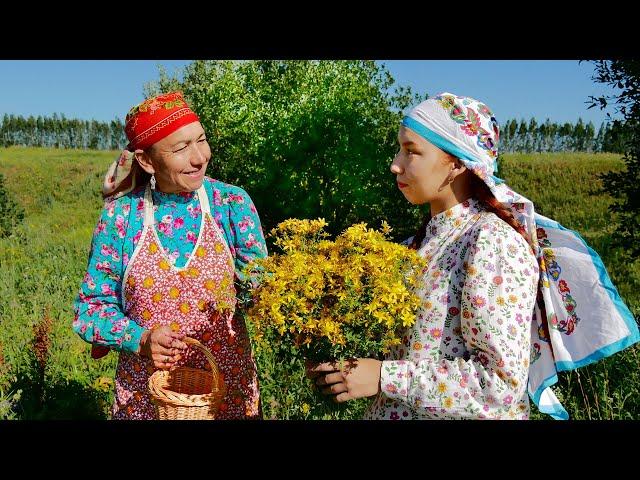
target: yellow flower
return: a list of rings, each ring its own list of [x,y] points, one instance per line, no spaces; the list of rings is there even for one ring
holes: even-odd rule
[[[500,296],[498,296],[496,300],[496,303],[500,306],[502,306],[506,304],[504,297]]]
[[[145,320],[149,320],[151,317],[152,316],[150,311],[146,309],[142,312],[142,316]]]
[[[210,291],[216,290],[215,289],[215,282],[211,279],[209,279],[204,282],[204,284],[205,288]]]
[[[188,314],[190,310],[190,307],[188,303],[184,302],[180,305],[179,310],[184,314]]]
[[[167,270],[170,268],[170,264],[163,258],[158,262],[158,266],[163,270]]]
[[[516,303],[518,299],[514,294],[510,294],[508,299],[510,303]]]
[[[446,383],[442,382],[439,382],[437,385],[437,391],[440,393],[444,393],[447,391],[447,387]]]
[[[448,409],[452,407],[454,402],[453,399],[454,398],[448,397],[446,398],[445,398],[443,402],[443,406]]]
[[[162,296],[161,293],[157,292],[153,295],[152,299],[154,303],[160,302],[162,300]]]
[[[216,243],[214,246],[214,249],[217,254],[219,254],[223,252],[224,251],[224,247],[221,243],[217,242]]]
[[[310,408],[309,404],[305,403],[303,403],[301,407],[302,412],[306,415],[307,414],[310,412]]]
[[[206,250],[204,247],[200,246],[196,249],[196,256],[200,258],[204,257],[206,254]]]
[[[135,286],[135,278],[131,276],[129,276],[127,280],[127,284],[131,287]]]
[[[158,250],[158,245],[154,242],[153,242],[149,245],[148,249],[150,253],[155,254]]]
[[[200,274],[199,270],[193,267],[189,267],[188,270],[188,275],[192,277],[196,277]]]
[[[174,286],[172,286],[169,290],[169,296],[173,299],[174,299],[178,298],[180,294],[180,290]]]
[[[413,345],[413,349],[417,351],[421,350],[423,346],[420,342],[415,342]]]
[[[201,299],[202,300],[199,300],[197,304],[200,311],[205,311],[206,309],[206,301]]]
[[[151,288],[154,284],[154,279],[151,277],[149,276],[145,278],[143,282],[143,286],[146,288]]]

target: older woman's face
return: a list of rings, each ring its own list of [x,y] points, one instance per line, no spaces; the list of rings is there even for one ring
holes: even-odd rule
[[[451,157],[446,153],[413,131],[401,125],[397,139],[401,147],[393,160],[390,169],[392,173],[396,175],[396,180],[399,188],[409,202],[416,205],[420,205],[428,202],[430,203],[442,196],[439,191],[440,187],[445,184],[451,168]]]
[[[193,122],[182,127],[153,145],[147,152],[153,165],[158,190],[168,193],[175,193],[183,191],[196,191],[202,184],[206,168],[211,157],[211,151],[203,128],[200,122]]]

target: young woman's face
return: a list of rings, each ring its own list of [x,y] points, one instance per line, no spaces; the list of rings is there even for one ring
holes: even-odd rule
[[[444,194],[438,191],[447,185],[447,178],[451,170],[452,157],[416,133],[402,125],[398,134],[398,141],[400,145],[400,149],[393,160],[390,169],[392,173],[396,175],[396,179],[398,186],[405,197],[412,204],[419,205],[439,200]]]
[[[156,143],[152,146],[148,153],[155,171],[157,186],[159,190],[168,193],[173,193],[185,191],[196,191],[202,184],[206,168],[211,157],[211,151],[203,128],[200,122],[193,122],[182,127]]]

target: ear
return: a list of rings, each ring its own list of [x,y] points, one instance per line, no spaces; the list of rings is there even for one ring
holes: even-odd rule
[[[141,168],[146,172],[153,175],[155,172],[153,165],[149,156],[144,150],[140,149],[135,149],[134,154]]]
[[[467,168],[459,159],[455,158],[455,159],[452,163],[452,168],[450,174],[451,178],[454,179],[459,175],[467,171]]]

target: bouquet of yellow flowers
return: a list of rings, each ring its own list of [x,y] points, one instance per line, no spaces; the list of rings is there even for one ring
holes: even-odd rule
[[[277,225],[270,233],[280,252],[256,261],[248,267],[257,284],[252,293],[252,304],[247,313],[256,342],[278,342],[294,355],[299,354],[312,362],[361,357],[378,357],[400,342],[400,332],[414,323],[421,299],[413,292],[417,279],[424,267],[424,261],[415,251],[387,239],[391,227],[384,221],[380,231],[369,228],[363,223],[350,226],[332,242],[324,230],[327,225],[323,219],[311,220],[289,219]]]

